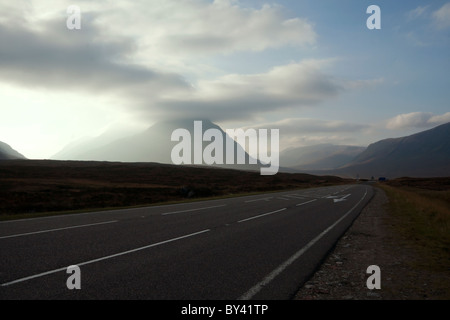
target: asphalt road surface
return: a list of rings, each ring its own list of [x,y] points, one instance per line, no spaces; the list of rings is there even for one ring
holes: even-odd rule
[[[175,300],[286,300],[292,297],[372,197],[372,187],[367,185],[345,185],[191,203],[60,216],[0,222],[0,299],[124,299]],[[80,273],[67,273],[68,266],[78,266]],[[80,283],[81,289],[69,289],[67,283]]]

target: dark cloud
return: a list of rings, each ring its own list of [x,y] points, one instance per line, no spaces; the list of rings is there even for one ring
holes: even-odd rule
[[[131,63],[131,58],[139,52],[138,37],[111,34],[111,29],[103,28],[105,22],[100,23],[100,13],[96,12],[83,11],[82,30],[69,30],[66,26],[66,15],[41,21],[37,25],[22,23],[0,22],[0,43],[5,44],[0,47],[0,81],[25,87],[42,88],[50,90],[81,91],[92,95],[104,94],[116,96],[121,102],[128,113],[140,118],[206,118],[216,121],[251,119],[264,113],[290,110],[317,105],[329,98],[337,95],[343,89],[343,85],[337,80],[321,71],[322,66],[329,62],[318,60],[310,60],[277,67],[260,74],[241,75],[237,74],[224,76],[215,80],[205,81],[200,80],[194,87],[179,74],[155,69]],[[186,40],[197,48],[214,45],[207,35],[197,35]],[[180,51],[180,38],[176,43]],[[222,44],[227,39],[219,39]],[[297,25],[300,21],[293,21]]]
[[[145,67],[131,64],[126,61],[126,57],[131,54],[137,49],[135,43],[130,39],[118,37],[114,40],[107,36],[103,36],[100,28],[94,24],[95,15],[86,13],[83,17],[82,30],[70,30],[66,28],[65,19],[56,19],[39,24],[39,28],[33,28],[33,25],[0,25],[0,43],[5,44],[0,47],[0,81],[9,83],[13,82],[25,87],[41,87],[49,89],[82,90],[95,94],[99,91],[118,91],[126,94],[128,87],[134,95],[140,88],[148,93],[153,89],[159,93],[164,89],[168,90],[176,88],[189,88],[188,84],[178,75],[156,71]]]
[[[221,121],[251,119],[262,114],[280,111],[295,110],[318,105],[324,101],[337,95],[345,88],[341,82],[320,71],[320,66],[325,61],[314,61],[310,60],[283,66],[276,67],[266,73],[251,75],[229,75],[214,81],[203,81],[186,95],[170,97],[158,101],[159,105],[170,114],[176,114],[181,116],[196,115],[209,118],[215,121]]]

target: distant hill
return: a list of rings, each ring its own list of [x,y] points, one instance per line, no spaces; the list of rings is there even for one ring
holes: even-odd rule
[[[450,122],[426,131],[404,137],[382,140],[372,144],[352,161],[346,165],[332,172],[336,174],[353,177],[358,176],[362,178],[379,177],[393,178],[402,177],[439,177],[450,176]],[[324,172],[329,174],[329,171]]]
[[[24,156],[12,148],[12,147],[5,143],[0,141],[0,160],[9,160],[22,159],[26,159]]]
[[[316,145],[287,149],[280,153],[280,162],[282,166],[293,168],[299,170],[329,170],[341,167],[352,161],[358,155],[366,149],[365,147],[327,144]]]
[[[139,130],[131,131],[120,126],[111,128],[99,136],[95,137],[84,137],[70,143],[57,153],[52,156],[51,159],[62,160],[86,160],[90,158],[89,153],[94,150],[101,148],[117,140],[122,138],[131,136],[139,132]]]
[[[301,172],[318,175],[335,175],[354,178],[358,177],[362,178],[381,177],[393,178],[406,176],[415,177],[435,177],[450,176],[450,122],[436,128],[405,137],[381,140],[368,146],[367,148],[354,146],[340,146],[327,144],[284,150],[280,155],[280,172]],[[156,124],[142,132],[120,139],[103,136],[69,145],[51,159],[58,160],[82,160],[132,162],[152,162],[172,164],[171,154],[172,150],[178,143],[170,140],[173,130],[180,128],[188,129],[193,140],[194,120],[177,120],[161,122]],[[219,130],[223,137],[225,154],[226,140],[234,146],[235,153],[243,148],[229,137],[220,127],[208,120],[202,120],[203,132],[212,128]],[[226,168],[246,170],[260,170],[261,164],[249,165],[249,155],[245,153],[246,157],[245,165],[218,165]],[[203,149],[211,143],[203,142]]]
[[[107,143],[103,136],[66,146],[63,150],[50,158],[57,160],[113,161],[126,162],[150,162],[172,164],[171,154],[172,150],[179,142],[171,142],[171,136],[173,131],[180,128],[188,130],[191,134],[191,141],[193,141],[194,133],[194,120],[174,120],[160,122],[152,126],[146,130],[137,134],[128,137],[117,139]],[[213,128],[218,130],[222,133],[225,150],[226,145],[226,141],[231,139],[220,127],[208,120],[203,120],[202,123],[203,130],[202,135],[207,130]],[[249,161],[249,156],[246,152],[246,165],[219,165],[217,166],[237,169],[254,170],[259,170],[260,165],[248,165]],[[243,150],[240,145],[232,140],[235,150],[235,156],[238,149]],[[210,144],[212,142],[203,142],[203,148]],[[192,164],[194,151],[192,148],[191,154],[192,154],[191,160]]]

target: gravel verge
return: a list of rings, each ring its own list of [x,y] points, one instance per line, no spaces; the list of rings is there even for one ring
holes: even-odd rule
[[[386,206],[389,200],[383,190],[374,187],[375,194],[372,200],[363,210],[360,215],[339,241],[310,279],[301,287],[296,296],[295,300],[449,300],[449,288],[445,288],[442,284],[447,283],[450,273],[432,271],[419,265],[423,262],[413,246],[405,239],[394,231],[392,227],[396,222],[394,218],[390,216]],[[372,275],[367,273],[367,268],[372,265],[380,266],[381,273],[381,289],[368,289],[366,281]],[[447,281],[442,281],[445,277]]]

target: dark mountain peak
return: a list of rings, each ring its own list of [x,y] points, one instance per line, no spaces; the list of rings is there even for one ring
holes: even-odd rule
[[[0,160],[7,160],[22,159],[26,159],[24,156],[15,150],[9,145],[5,143],[0,141]]]

